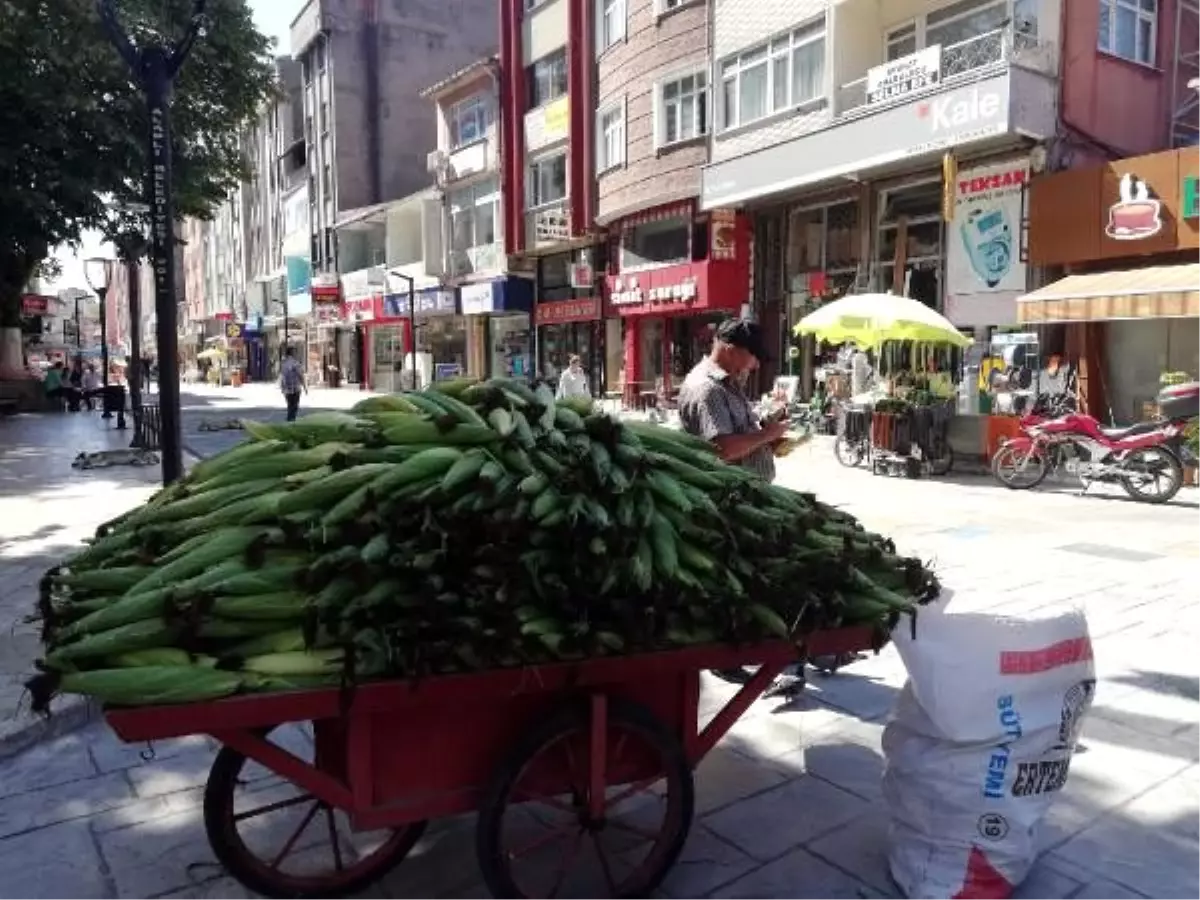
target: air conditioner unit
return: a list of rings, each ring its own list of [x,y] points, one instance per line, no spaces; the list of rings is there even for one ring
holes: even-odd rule
[[[445,170],[448,165],[448,156],[443,150],[434,150],[427,155],[427,169],[428,173],[436,175]]]

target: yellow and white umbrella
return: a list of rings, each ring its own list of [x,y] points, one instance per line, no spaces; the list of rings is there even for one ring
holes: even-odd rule
[[[216,348],[211,348],[197,353],[197,359],[210,359],[215,361],[224,359],[227,356],[223,350]]]
[[[894,294],[869,293],[848,295],[821,307],[803,318],[794,328],[796,335],[810,334],[825,342],[835,344],[853,342],[865,347],[878,347],[886,341],[912,341],[968,347],[973,341],[957,330],[949,320],[918,300]]]

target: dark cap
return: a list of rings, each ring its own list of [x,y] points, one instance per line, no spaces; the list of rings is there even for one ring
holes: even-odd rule
[[[731,346],[746,350],[751,354],[761,363],[769,361],[761,329],[758,324],[741,319],[727,319],[718,326],[715,335],[716,339]]]

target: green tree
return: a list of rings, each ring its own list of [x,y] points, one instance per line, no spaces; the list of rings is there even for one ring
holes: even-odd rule
[[[84,230],[97,229],[118,243],[147,228],[138,209],[146,202],[148,116],[141,89],[103,31],[93,0],[0,0],[0,145],[0,277],[0,372],[20,366],[19,309],[21,291],[58,245],[76,243]],[[256,30],[245,0],[208,0],[206,27],[176,81],[172,107],[175,215],[207,218],[247,173],[237,138],[276,88],[271,40]],[[184,32],[192,0],[117,0],[121,20],[135,44],[175,39]]]

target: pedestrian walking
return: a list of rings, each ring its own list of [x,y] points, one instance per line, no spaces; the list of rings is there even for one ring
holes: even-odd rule
[[[557,398],[561,399],[573,397],[584,397],[590,399],[591,395],[589,389],[587,373],[583,371],[581,357],[573,354],[569,358],[568,367],[560,376],[556,394]]]
[[[295,421],[298,413],[301,391],[307,392],[307,388],[304,382],[303,371],[299,363],[295,358],[294,347],[288,346],[285,351],[285,357],[281,366],[281,376],[280,381],[281,389],[285,399],[287,412],[287,422]]]

